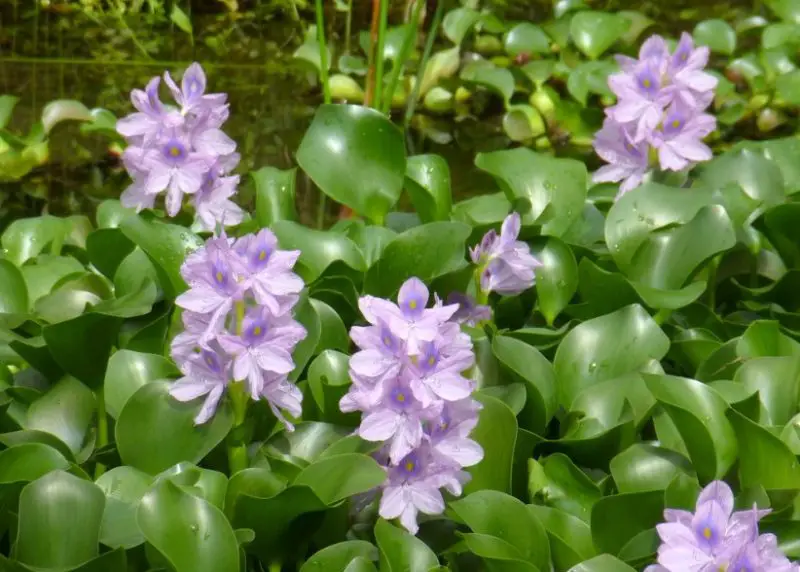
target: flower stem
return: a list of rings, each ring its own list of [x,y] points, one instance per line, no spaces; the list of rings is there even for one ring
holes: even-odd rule
[[[375,56],[374,63],[375,67],[374,86],[374,98],[373,107],[380,110],[382,105],[383,85],[384,61],[384,46],[387,26],[388,10],[388,0],[379,0],[380,5],[379,24],[377,42],[374,48]]]
[[[104,396],[104,388],[102,385],[96,392],[97,426],[97,431],[96,448],[99,449],[108,444],[108,426]],[[104,473],[106,468],[104,464],[97,462],[95,468],[95,479],[99,478]]]
[[[415,0],[411,23],[408,25],[399,54],[392,67],[386,92],[384,94],[382,109],[384,113],[388,114],[391,109],[395,92],[401,75],[410,54],[413,45],[417,37],[421,10],[425,0]]]
[[[443,18],[445,1],[439,1],[430,27],[417,73],[416,80],[409,98],[404,118],[404,127],[407,130],[415,111],[416,106],[421,84],[433,47],[439,28]]]
[[[234,419],[233,426],[227,438],[227,447],[230,475],[232,476],[238,472],[245,469],[249,466],[245,422],[248,403],[248,396],[244,381],[238,381],[229,383],[228,393],[233,411]],[[241,337],[243,330],[243,323],[245,312],[245,305],[243,301],[237,301],[235,305],[236,321],[236,333]]]
[[[328,75],[327,49],[322,0],[316,0],[315,5],[316,17],[317,35],[320,52],[320,79],[323,87],[324,101],[327,104],[331,103],[331,96]]]

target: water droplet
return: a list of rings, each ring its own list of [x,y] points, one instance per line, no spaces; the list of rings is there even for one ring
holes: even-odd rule
[[[195,533],[197,532],[199,528],[196,524],[192,524],[190,527],[191,531]]]
[[[597,368],[598,367],[596,362],[591,362],[588,367],[588,371],[591,373],[595,371]]]

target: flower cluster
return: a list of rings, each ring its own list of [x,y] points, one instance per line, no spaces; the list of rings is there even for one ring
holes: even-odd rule
[[[800,572],[800,564],[790,562],[778,548],[776,537],[772,534],[758,534],[758,521],[771,511],[754,509],[733,512],[734,499],[730,487],[722,481],[714,481],[704,488],[697,500],[695,512],[669,509],[665,511],[666,522],[658,525],[657,530],[662,542],[658,550],[658,563],[647,568],[646,572],[716,571],[721,570],[759,572]]]
[[[247,235],[234,240],[223,235],[209,239],[204,246],[189,255],[181,268],[182,275],[190,288],[175,301],[183,310],[182,318],[185,330],[172,340],[171,355],[184,376],[173,384],[169,393],[182,402],[206,396],[205,403],[194,421],[198,424],[206,422],[214,413],[221,397],[232,381],[242,381],[253,400],[266,399],[275,415],[292,429],[279,410],[286,410],[293,416],[300,416],[302,393],[286,376],[294,369],[292,352],[297,343],[307,335],[303,326],[293,319],[292,311],[304,286],[303,280],[291,270],[301,252],[279,250],[276,237],[271,231],[264,229],[254,235]]]
[[[445,508],[441,487],[458,496],[469,476],[462,468],[478,463],[483,457],[482,448],[468,436],[477,423],[480,404],[471,398],[475,383],[461,374],[475,363],[471,340],[452,319],[458,305],[443,305],[438,298],[432,308],[427,308],[430,293],[420,280],[411,277],[400,289],[397,303],[367,295],[359,300],[359,307],[370,326],[352,328],[351,337],[360,349],[350,360],[351,388],[339,403],[343,412],[362,411],[363,417],[357,433],[365,440],[385,443],[377,457],[387,466],[388,477],[383,487],[379,511],[385,519],[398,518],[408,531],[417,532],[417,513],[440,514]]]
[[[521,221],[519,213],[513,213],[504,219],[499,237],[493,229],[486,233],[479,244],[470,250],[472,261],[479,266],[480,280],[480,289],[487,294],[492,291],[507,295],[516,295],[532,287],[535,283],[535,269],[543,264],[530,253],[529,246],[524,242],[517,240],[520,230]]]
[[[122,155],[123,163],[134,182],[121,194],[122,205],[137,209],[152,208],[159,193],[165,192],[165,204],[168,215],[172,217],[180,211],[184,195],[191,195],[199,226],[206,230],[214,230],[218,224],[225,226],[238,224],[243,218],[243,211],[229,199],[237,190],[239,176],[229,174],[239,161],[235,143],[220,128],[227,119],[229,112],[226,94],[206,94],[206,77],[200,64],[194,63],[184,72],[180,89],[166,71],[163,77],[179,107],[164,105],[159,96],[160,77],[152,78],[144,91],[135,88],[131,93],[131,100],[137,111],[117,122],[117,131],[126,139],[128,146]]]
[[[620,194],[637,187],[652,164],[657,161],[662,170],[680,171],[698,162],[709,160],[713,152],[701,141],[717,127],[714,116],[703,112],[713,100],[717,79],[703,70],[708,60],[709,52],[707,47],[695,48],[691,36],[685,32],[671,55],[664,39],[655,34],[642,44],[638,59],[616,56],[622,70],[608,78],[608,85],[618,98],[617,104],[606,109],[606,117],[603,127],[596,135],[594,147],[598,155],[609,164],[600,168],[594,175],[594,182],[621,182]]]

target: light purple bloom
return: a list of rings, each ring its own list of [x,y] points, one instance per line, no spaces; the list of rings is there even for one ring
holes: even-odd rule
[[[506,295],[516,295],[532,287],[535,283],[535,268],[541,266],[541,262],[532,255],[527,244],[521,241],[517,240],[520,230],[521,221],[518,213],[513,213],[504,220],[499,237],[494,231],[489,231],[484,237],[479,245],[471,250],[471,258],[481,269],[481,289],[485,292],[496,292]]]
[[[755,509],[733,512],[734,501],[731,489],[723,481],[714,481],[704,488],[697,501],[695,513],[669,509],[665,511],[666,522],[658,525],[657,530],[662,542],[658,550],[658,563],[648,568],[649,572],[715,572],[719,570],[746,570],[754,572],[764,572],[776,570],[798,572],[800,566],[789,562],[779,550],[774,536],[770,534],[758,535],[758,521],[770,511]]]
[[[140,210],[153,207],[157,195],[165,191],[165,205],[168,216],[176,216],[181,208],[184,195],[194,196],[192,200],[201,229],[209,230],[241,222],[245,213],[229,199],[235,193],[239,178],[227,176],[239,161],[235,142],[220,129],[229,113],[225,94],[205,94],[206,78],[200,64],[194,63],[185,71],[180,89],[166,72],[164,78],[181,110],[162,104],[158,93],[160,78],[152,78],[145,90],[132,90],[131,100],[138,111],[118,121],[117,129],[126,139],[129,145],[123,156],[123,161],[134,182],[122,195],[123,204]]]
[[[703,112],[712,102],[718,80],[703,70],[708,60],[709,50],[705,47],[695,48],[691,36],[685,32],[671,55],[665,41],[659,36],[651,36],[641,47],[638,59],[617,55],[621,71],[609,76],[608,84],[617,97],[617,104],[606,109],[606,119],[593,144],[598,155],[609,164],[596,171],[593,176],[594,182],[621,182],[618,197],[640,184],[648,170],[658,165],[663,170],[683,170],[711,158],[711,152],[701,141],[716,128],[715,118]]]
[[[202,407],[194,420],[196,424],[202,424],[206,422],[212,417],[227,386],[229,379],[229,362],[225,355],[211,350],[204,350],[193,355],[183,362],[182,369],[184,376],[173,383],[169,392],[172,397],[182,402],[194,400],[202,396],[206,397]]]
[[[475,299],[466,294],[458,292],[453,292],[447,296],[447,304],[457,304],[459,308],[451,319],[459,324],[463,323],[473,327],[482,322],[490,320],[492,315],[491,308],[486,305],[480,305],[476,303]]]

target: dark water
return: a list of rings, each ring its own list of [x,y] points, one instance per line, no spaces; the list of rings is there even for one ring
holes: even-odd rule
[[[121,117],[131,111],[128,92],[166,69],[177,75],[190,61],[199,60],[207,69],[212,90],[229,93],[232,114],[224,129],[238,142],[243,158],[242,172],[269,164],[283,169],[294,165],[293,154],[321,97],[303,65],[290,57],[303,38],[303,23],[313,21],[313,13],[301,13],[299,22],[269,2],[239,0],[240,14],[234,18],[220,9],[221,0],[194,0],[189,15],[194,29],[191,37],[162,18],[143,13],[121,17],[98,13],[89,17],[78,11],[57,0],[37,4],[41,0],[0,0],[0,94],[16,95],[20,98],[10,127],[23,134],[38,119],[46,102],[61,98],[76,99],[91,107],[105,107]],[[82,211],[105,197],[117,195],[127,179],[106,151],[106,140],[98,136],[80,136],[75,125],[60,127],[52,134],[50,163],[32,174],[23,184],[6,186],[0,198],[34,212],[48,204],[52,212]],[[695,21],[718,16],[733,22],[757,8],[749,1],[694,1],[644,2],[610,1],[586,3],[597,9],[637,9],[656,19],[659,31],[691,30]],[[429,143],[420,151],[443,153],[450,161],[455,195],[462,197],[492,190],[490,180],[476,173],[472,165],[475,149],[459,140],[445,147]],[[544,21],[550,15],[550,1],[513,0],[498,4],[507,17]],[[298,180],[299,207],[306,220],[312,216],[318,196],[307,180]],[[326,15],[335,45],[343,46],[344,14],[330,9]],[[368,1],[355,0],[353,31],[365,28],[369,18]],[[392,0],[392,23],[400,23],[404,2]],[[488,132],[499,133],[500,126],[488,124]],[[188,11],[190,2],[176,2]]]

